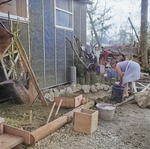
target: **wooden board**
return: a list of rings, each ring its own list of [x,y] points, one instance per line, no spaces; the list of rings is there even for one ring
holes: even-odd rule
[[[2,134],[4,135],[0,135],[0,149],[10,149],[16,146],[24,141],[24,138],[23,137],[15,136],[8,134]]]

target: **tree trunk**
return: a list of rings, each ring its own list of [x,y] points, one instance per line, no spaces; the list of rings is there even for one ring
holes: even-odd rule
[[[140,43],[140,50],[142,57],[142,67],[145,68],[146,68],[148,62],[147,61],[147,22],[148,6],[148,0],[141,0],[141,28]]]

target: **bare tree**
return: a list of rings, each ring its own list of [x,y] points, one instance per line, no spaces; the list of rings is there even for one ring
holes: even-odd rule
[[[96,43],[100,42],[107,30],[111,27],[111,24],[106,24],[106,22],[110,20],[113,17],[107,14],[110,12],[111,8],[107,8],[106,6],[106,2],[105,0],[105,4],[102,11],[98,6],[98,0],[97,0],[95,4],[96,5],[92,5],[89,9],[88,7],[87,13],[89,18],[89,23],[91,31],[91,35],[94,36],[95,40],[95,44]]]
[[[146,69],[148,63],[147,56],[147,24],[148,26],[147,22],[148,6],[148,0],[141,0],[141,28],[140,43],[140,50],[142,57],[141,56],[142,60],[141,58],[142,62],[142,68]]]

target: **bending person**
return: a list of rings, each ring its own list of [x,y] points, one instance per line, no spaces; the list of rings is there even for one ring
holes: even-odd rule
[[[133,92],[132,82],[134,82],[138,80],[139,78],[140,80],[140,66],[137,62],[129,61],[118,62],[117,64],[117,61],[114,59],[112,59],[110,63],[111,66],[114,70],[115,68],[120,78],[120,82],[119,85],[121,85],[125,87],[124,90],[122,98],[128,97],[129,95],[128,90],[128,82],[129,84],[130,90],[129,92]]]

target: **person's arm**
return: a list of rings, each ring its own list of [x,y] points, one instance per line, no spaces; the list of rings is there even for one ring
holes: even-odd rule
[[[123,74],[119,66],[116,66],[116,69],[118,74],[120,78],[120,82],[119,85],[122,85]]]

